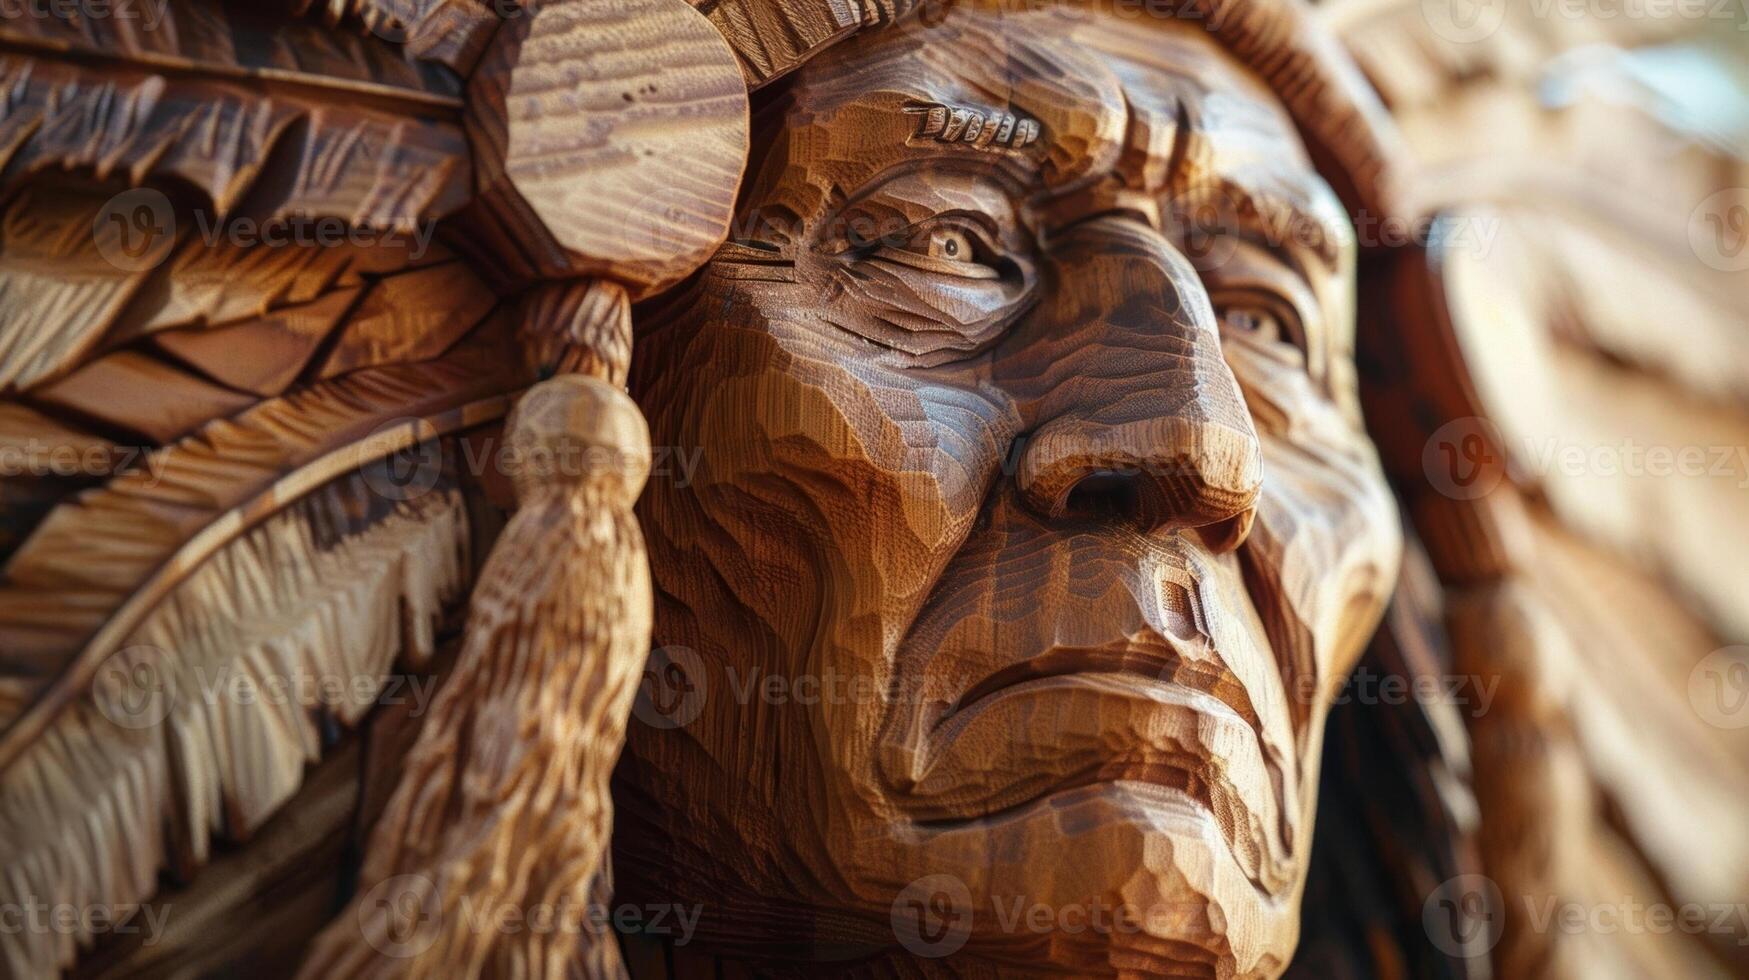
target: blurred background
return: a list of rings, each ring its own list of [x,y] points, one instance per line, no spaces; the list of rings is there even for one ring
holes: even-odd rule
[[[1382,97],[1416,160],[1404,190],[1415,220],[1370,232],[1387,239],[1363,268],[1360,357],[1367,416],[1404,505],[1415,553],[1389,622],[1333,717],[1298,976],[1749,977],[1749,508],[1749,5],[1734,0],[1339,0],[1319,7]]]

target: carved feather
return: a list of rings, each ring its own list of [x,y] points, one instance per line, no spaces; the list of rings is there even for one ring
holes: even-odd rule
[[[472,0],[292,0],[298,13],[318,13],[330,24],[355,23],[372,34],[398,42],[414,57],[440,62],[464,74],[471,70],[500,22],[499,18],[486,4]]]
[[[9,869],[3,891],[41,902],[118,905],[150,898],[161,867],[188,868],[206,858],[211,834],[244,837],[299,787],[306,763],[319,759],[323,746],[317,719],[325,714],[351,723],[374,701],[374,689],[360,689],[355,678],[382,676],[398,656],[415,661],[431,653],[435,623],[466,586],[469,528],[457,489],[438,489],[358,527],[336,542],[325,542],[320,530],[374,496],[365,478],[356,473],[313,494],[238,539],[187,579],[127,637],[125,651],[104,672],[110,681],[61,712],[0,781],[0,865]],[[87,934],[52,935],[12,930],[0,938],[0,961],[11,976],[45,976],[70,963],[75,944],[92,940]]]
[[[266,398],[199,377],[199,365],[220,355],[187,343],[155,351],[138,345],[94,360],[29,397],[53,413],[113,414],[107,425],[143,427],[163,421],[196,385],[230,393],[249,407],[219,406],[125,473],[52,507],[0,570],[0,750],[0,897],[47,896],[77,904],[136,902],[150,895],[164,866],[187,871],[206,858],[210,836],[245,837],[292,794],[324,747],[324,721],[357,722],[394,662],[416,667],[432,652],[438,621],[472,584],[470,523],[454,476],[400,504],[368,475],[394,449],[492,421],[529,378],[510,350],[509,323],[488,315],[496,299],[453,261],[403,273],[423,280],[368,277],[332,295],[352,294],[344,313],[316,332],[290,393]],[[16,934],[0,938],[0,959],[17,975],[37,975],[68,964],[85,936]],[[53,416],[4,402],[15,440],[38,434],[70,443],[93,438]],[[165,711],[136,726],[142,693],[162,700]],[[327,678],[343,699],[313,704],[311,686]],[[235,684],[292,697],[230,697]],[[141,380],[131,395],[117,379],[122,366]],[[138,399],[132,420],[114,407]],[[215,338],[230,328],[194,328]],[[249,361],[247,345],[231,359]]]
[[[0,394],[17,392],[67,371],[90,352],[156,326],[235,320],[288,303],[309,302],[358,271],[381,271],[409,263],[409,237],[428,242],[434,222],[465,205],[473,188],[467,145],[459,124],[460,79],[445,68],[415,61],[381,38],[345,38],[308,21],[236,11],[208,0],[163,6],[164,21],[148,31],[128,18],[8,17],[0,27],[0,195],[9,199],[0,251],[0,297],[15,314],[0,320]],[[263,247],[271,230],[314,223],[333,236],[363,230],[369,245]],[[229,284],[230,304],[190,297],[222,277]],[[124,187],[151,188],[133,197],[113,196]],[[65,188],[67,174],[85,189]]]

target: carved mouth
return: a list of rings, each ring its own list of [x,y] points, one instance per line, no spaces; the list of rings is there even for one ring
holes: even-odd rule
[[[1261,739],[1260,721],[1243,684],[1225,667],[1186,662],[1156,637],[1092,648],[1056,647],[1041,654],[1000,668],[974,685],[934,722],[938,731],[958,715],[1023,684],[1050,678],[1089,674],[1130,676],[1180,685],[1218,699],[1251,726]]]
[[[1142,784],[1168,791],[1178,810],[1201,812],[1225,840],[1234,859],[1259,891],[1272,894],[1291,883],[1291,801],[1283,796],[1283,775],[1244,686],[1217,658],[1193,662],[1178,655],[1162,637],[1149,636],[1094,648],[1057,648],[991,672],[928,724],[927,748],[907,794],[917,806],[913,815],[924,827],[1018,818],[1044,804],[1106,784]],[[974,796],[963,791],[981,783],[988,791]]]

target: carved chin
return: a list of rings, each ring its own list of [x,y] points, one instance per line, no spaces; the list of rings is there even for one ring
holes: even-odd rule
[[[896,851],[905,877],[890,884],[899,892],[959,880],[966,887],[954,903],[959,927],[969,930],[955,955],[1027,972],[1103,975],[1118,969],[1180,977],[1189,968],[1212,977],[1274,976],[1291,956],[1297,931],[1298,873],[1293,888],[1277,896],[1266,895],[1247,874],[1215,812],[1181,791],[1149,782],[1118,780],[1055,793],[1002,816],[929,830],[881,855],[890,875]],[[1048,968],[1037,954],[1049,945]],[[936,951],[926,947],[911,951],[927,957]]]
[[[966,954],[1022,964],[1045,940],[1090,972],[1109,972],[1118,956],[1206,966],[1215,976],[1269,974],[1290,956],[1303,863],[1297,848],[1306,798],[1286,688],[1233,555],[1215,555],[1183,535],[1117,535],[1092,524],[1066,530],[1023,519],[999,520],[965,543],[895,657],[902,695],[889,707],[875,755],[890,804],[908,817],[900,831],[880,820],[860,851],[874,880],[888,881],[895,851],[905,854],[895,890],[943,873],[964,882],[975,913]],[[1047,909],[1048,938],[1008,912]],[[1082,912],[1104,911],[1107,928],[1075,927]]]

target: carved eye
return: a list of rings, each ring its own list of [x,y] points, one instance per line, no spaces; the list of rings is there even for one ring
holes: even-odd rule
[[[1241,334],[1266,339],[1280,339],[1279,325],[1273,316],[1255,308],[1235,307],[1226,310],[1223,314],[1224,325],[1229,329]]]
[[[1001,279],[1000,261],[982,233],[968,223],[950,219],[936,219],[909,227],[904,234],[890,237],[866,253],[865,258],[888,261],[924,271],[960,278],[983,279]]]
[[[1304,355],[1306,351],[1306,341],[1296,317],[1278,312],[1272,305],[1260,302],[1238,302],[1220,307],[1221,324],[1223,335],[1239,338],[1254,345],[1287,344]]]
[[[929,231],[926,246],[928,255],[955,262],[975,262],[975,248],[971,236],[962,230],[955,228],[938,226]]]

